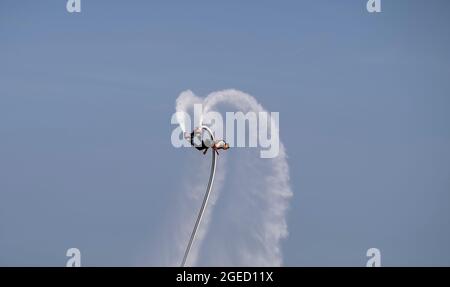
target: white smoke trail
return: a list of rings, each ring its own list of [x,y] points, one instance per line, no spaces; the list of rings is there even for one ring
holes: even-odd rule
[[[281,240],[287,236],[286,210],[292,193],[289,183],[289,169],[283,144],[280,142],[278,157],[270,159],[261,159],[255,149],[233,149],[219,157],[216,178],[211,196],[211,200],[207,208],[191,253],[188,260],[188,266],[202,264],[216,266],[224,265],[231,266],[280,266],[282,262]],[[257,113],[265,111],[255,98],[245,93],[235,90],[225,90],[209,94],[204,100],[196,96],[190,91],[186,91],[180,94],[176,101],[176,111],[188,112],[197,103],[203,103],[204,113],[218,109],[220,105],[232,106],[239,111],[245,112],[252,111]],[[200,170],[191,171],[203,178],[197,179],[193,175],[188,178],[190,182],[186,183],[189,188],[187,195],[191,200],[185,201],[184,208],[180,210],[183,215],[178,225],[179,235],[175,254],[179,252],[178,262],[187,243],[206,185],[205,176],[208,166],[203,159],[201,166],[195,168]],[[222,196],[222,200],[217,202],[219,191],[223,185],[225,190]],[[182,129],[187,130],[184,118],[178,118]],[[229,172],[226,183],[224,180],[226,168]],[[225,166],[225,157],[229,161],[230,167]],[[211,225],[213,208],[214,212],[214,224]],[[271,130],[269,136],[273,133],[279,131]],[[194,127],[201,124],[195,122]]]
[[[186,119],[184,116],[183,112],[187,114],[191,108],[193,108],[194,104],[201,103],[202,101],[203,100],[193,94],[192,91],[188,90],[183,92],[182,92],[177,99],[176,102],[177,120],[183,132],[186,132]]]

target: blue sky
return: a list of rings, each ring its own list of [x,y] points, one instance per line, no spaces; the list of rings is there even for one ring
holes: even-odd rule
[[[172,129],[170,122],[176,98],[181,91],[189,89],[201,96],[220,89],[235,88],[251,94],[268,110],[280,112],[280,135],[287,149],[293,196],[288,216],[289,237],[283,241],[284,264],[290,266],[364,266],[366,249],[373,247],[381,249],[382,265],[450,265],[450,115],[450,54],[450,4],[446,1],[382,1],[382,14],[368,14],[365,9],[366,1],[195,1],[82,1],[82,14],[68,14],[65,9],[65,1],[39,1],[8,0],[0,2],[0,265],[65,266],[67,248],[79,247],[84,265],[143,265],[152,257],[149,245],[162,228],[161,218],[168,214],[179,186],[176,178],[186,166],[186,149],[174,149],[169,142]]]

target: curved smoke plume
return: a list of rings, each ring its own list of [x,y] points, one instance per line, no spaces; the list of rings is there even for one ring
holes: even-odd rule
[[[281,240],[287,236],[288,232],[286,220],[286,215],[289,199],[293,195],[289,183],[289,170],[284,145],[280,141],[278,157],[268,159],[259,157],[258,148],[235,148],[220,155],[218,161],[217,173],[209,205],[206,210],[188,261],[188,266],[198,265],[227,266],[281,266],[282,262]],[[173,227],[178,231],[173,235],[176,240],[170,265],[178,265],[189,237],[204,191],[206,183],[202,175],[207,174],[209,158],[197,160],[201,163],[195,166],[186,179],[185,186],[190,187],[184,193],[181,202],[177,211],[179,216]],[[186,91],[180,94],[176,101],[176,111],[189,113],[197,103],[203,104],[203,114],[212,111],[219,111],[223,107],[231,107],[236,111],[249,112],[265,112],[264,108],[251,95],[235,90],[226,90],[211,93],[203,99],[196,96],[190,91]],[[182,131],[189,129],[182,116],[177,116]],[[201,123],[201,118],[192,125],[198,127]],[[267,135],[278,131],[272,128]],[[221,200],[217,200],[221,189]]]

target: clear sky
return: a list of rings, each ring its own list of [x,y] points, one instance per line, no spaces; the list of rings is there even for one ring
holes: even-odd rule
[[[189,89],[201,96],[220,89],[235,88],[251,94],[268,110],[280,112],[280,135],[287,149],[293,196],[288,215],[289,237],[283,241],[284,264],[290,266],[365,266],[367,249],[374,247],[381,249],[382,265],[450,265],[450,1],[382,0],[382,14],[368,14],[365,1],[97,1],[82,0],[81,14],[67,14],[65,1],[1,0],[0,5],[0,265],[65,266],[67,248],[76,247],[82,251],[82,265],[143,265],[153,256],[148,245],[163,228],[161,218],[171,210],[175,190],[181,188],[176,176],[186,167],[186,149],[174,149],[169,141],[173,127],[169,124],[176,98],[181,91]]]

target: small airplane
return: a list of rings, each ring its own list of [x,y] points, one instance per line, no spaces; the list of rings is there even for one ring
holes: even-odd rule
[[[203,151],[204,156],[210,147],[211,148],[217,153],[217,156],[219,154],[218,150],[221,149],[226,150],[230,148],[228,143],[227,143],[223,140],[213,140],[209,138],[202,139],[202,135],[203,131],[201,127],[199,127],[194,129],[191,133],[185,132],[184,134],[184,138],[190,142],[192,146],[201,151]]]

